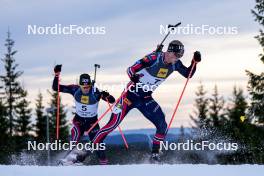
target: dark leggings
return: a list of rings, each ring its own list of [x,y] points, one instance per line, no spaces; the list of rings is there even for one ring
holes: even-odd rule
[[[160,147],[160,142],[164,140],[166,132],[167,126],[167,124],[165,120],[165,116],[157,102],[150,96],[144,98],[132,92],[127,91],[129,92],[124,93],[120,100],[119,101],[114,108],[109,121],[105,126],[100,129],[96,135],[93,140],[94,143],[99,143],[103,142],[103,141],[109,133],[113,131],[121,122],[127,114],[131,109],[136,108],[149,120],[155,125],[156,129],[156,134],[154,135],[153,142],[152,153],[157,153],[158,152]]]
[[[91,126],[98,120],[97,117],[97,116],[90,118],[84,118],[77,116],[79,115],[74,115],[76,116],[73,119],[73,126],[71,130],[71,140],[74,141],[79,142],[80,139],[83,135],[85,131],[88,131]],[[91,141],[92,141],[97,133],[100,129],[100,127],[98,123],[88,134]],[[97,150],[96,153],[98,157],[100,160],[104,160],[106,158],[105,155],[104,151],[100,150]]]

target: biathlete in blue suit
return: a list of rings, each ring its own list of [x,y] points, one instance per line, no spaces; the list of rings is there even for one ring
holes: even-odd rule
[[[109,101],[109,103],[115,103],[115,98],[106,91],[100,91],[93,85],[89,75],[87,74],[80,74],[79,85],[59,85],[60,92],[71,94],[74,98],[75,103],[76,111],[75,115],[73,119],[73,126],[71,130],[71,140],[74,141],[79,142],[80,139],[84,132],[88,130],[97,120],[98,104],[101,98],[106,101]],[[52,87],[54,91],[58,91],[58,77],[61,71],[61,65],[56,65],[54,69],[55,75]],[[107,160],[105,156],[104,151],[100,150],[96,151],[100,164],[107,164]],[[93,130],[88,134],[91,141],[93,140],[100,128],[98,123]],[[81,162],[86,158],[78,158],[78,154],[75,160],[72,161],[77,162]]]
[[[98,131],[93,140],[94,143],[101,143],[105,139],[107,135],[115,129],[121,122],[127,114],[131,109],[136,108],[151,122],[155,125],[156,129],[156,134],[154,135],[153,142],[151,159],[155,161],[160,161],[160,143],[164,140],[166,133],[167,128],[167,124],[165,120],[165,116],[161,108],[157,102],[152,98],[152,94],[155,89],[163,82],[167,79],[172,72],[176,71],[186,78],[187,78],[192,68],[193,64],[195,64],[194,68],[191,74],[191,78],[195,72],[196,68],[196,63],[201,62],[201,54],[197,50],[194,54],[190,67],[187,67],[183,65],[180,59],[184,53],[184,46],[179,40],[175,40],[170,43],[168,47],[167,52],[154,52],[137,61],[136,63],[127,69],[127,73],[132,82],[134,83],[132,88],[122,94],[122,96],[118,103],[115,106],[110,119],[108,123]]]

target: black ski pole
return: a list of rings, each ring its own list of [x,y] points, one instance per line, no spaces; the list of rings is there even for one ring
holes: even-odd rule
[[[157,47],[156,52],[161,52],[163,48],[164,45],[163,44],[165,40],[166,40],[170,33],[172,31],[177,27],[181,25],[181,22],[178,23],[174,25],[169,24],[168,27],[168,32],[164,38],[161,42]]]
[[[94,64],[95,69],[94,74],[93,84],[95,84],[96,80],[97,67],[98,68],[100,68],[100,65],[98,64]]]

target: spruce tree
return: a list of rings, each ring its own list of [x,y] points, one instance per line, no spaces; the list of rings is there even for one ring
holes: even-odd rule
[[[235,125],[241,124],[239,123],[242,122],[241,117],[241,116],[245,116],[245,112],[247,108],[247,104],[245,96],[243,94],[243,90],[241,88],[237,88],[236,85],[233,89],[233,90],[230,107],[227,108],[227,116],[230,121]]]
[[[257,123],[262,124],[263,126],[264,122],[264,72],[257,74],[247,70],[246,72],[249,77],[248,86],[248,90],[250,95],[250,99],[251,101],[248,110],[248,115],[250,119],[255,119]],[[262,48],[264,52],[264,34],[263,30],[264,24],[264,0],[256,0],[256,4],[254,10],[251,11],[256,20],[261,26],[260,33],[256,38],[259,42],[259,43],[262,47]],[[264,63],[264,53],[260,54],[260,60]]]
[[[214,127],[214,128],[218,128],[220,125],[224,117],[224,101],[223,97],[219,95],[217,86],[215,85],[212,96],[209,100],[209,117],[210,125]]]
[[[206,97],[206,93],[207,93],[204,89],[204,87],[201,82],[200,85],[198,87],[196,92],[195,93],[197,98],[195,100],[195,106],[194,115],[190,115],[190,117],[194,122],[198,128],[203,129],[201,128],[206,128],[208,124],[208,98]]]
[[[10,32],[8,31],[5,45],[7,49],[7,52],[2,60],[4,64],[5,72],[5,74],[0,76],[0,78],[3,82],[4,83],[5,95],[4,99],[5,101],[4,103],[6,106],[7,115],[9,119],[9,133],[12,137],[13,131],[14,119],[15,101],[19,98],[20,94],[20,91],[21,87],[19,81],[18,83],[18,78],[24,73],[21,71],[17,71],[18,64],[16,64],[16,62],[14,58],[14,55],[18,52],[14,50],[13,49],[15,41],[10,38]]]
[[[20,92],[20,96],[15,105],[15,115],[16,113],[15,128],[16,129],[15,131],[19,136],[26,137],[28,136],[30,131],[32,131],[31,118],[31,111],[32,111],[29,107],[30,102],[26,100],[27,95],[27,91],[22,88],[21,88]]]
[[[7,114],[6,108],[3,101],[3,95],[4,95],[3,91],[3,87],[1,85],[0,88],[0,140],[4,138],[3,137],[7,134],[8,127],[8,123]]]
[[[4,138],[4,137],[7,133],[8,127],[8,122],[6,108],[4,105],[4,104],[1,98],[0,99],[0,140]]]
[[[44,114],[43,97],[43,96],[40,91],[37,97],[35,107],[36,107],[35,109],[36,119],[35,130],[37,138],[40,141],[46,141],[46,123],[47,125],[46,120],[47,122],[46,115]]]

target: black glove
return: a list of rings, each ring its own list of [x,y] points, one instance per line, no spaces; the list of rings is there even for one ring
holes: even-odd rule
[[[62,65],[56,65],[54,68],[54,72],[56,73],[60,73],[61,71],[61,69]]]
[[[193,60],[196,62],[200,62],[201,60],[201,53],[199,51],[195,51],[193,56]]]
[[[115,98],[106,91],[102,91],[101,94],[101,98],[106,101],[107,101],[112,104],[113,103],[115,102]]]
[[[134,74],[131,78],[130,76],[130,80],[134,83],[138,83],[140,78],[140,75],[136,74]]]
[[[154,52],[161,52],[163,48],[164,45],[160,45],[160,43],[157,47],[156,51]]]
[[[106,91],[102,91],[101,93],[102,97],[108,97],[110,94]]]

